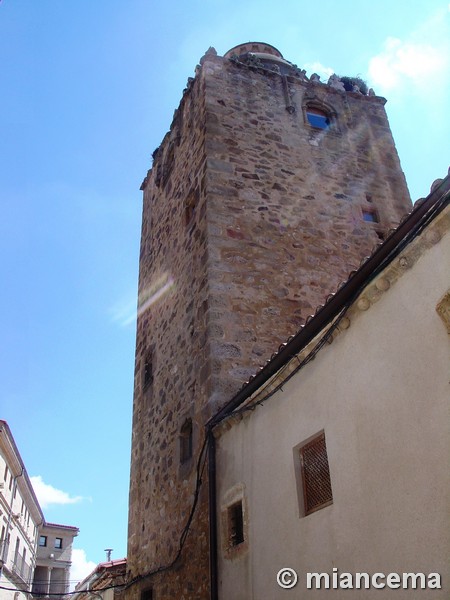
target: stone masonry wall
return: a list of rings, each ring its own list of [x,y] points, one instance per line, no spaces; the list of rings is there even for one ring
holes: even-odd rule
[[[180,536],[192,503],[195,481],[195,456],[180,467],[179,446],[179,431],[186,418],[192,418],[195,451],[198,451],[203,428],[196,406],[197,399],[208,397],[208,355],[206,331],[206,319],[208,292],[207,276],[206,203],[205,191],[204,96],[202,82],[198,78],[186,93],[173,121],[172,127],[154,156],[153,168],[143,183],[144,194],[139,285],[139,308],[137,329],[130,495],[129,500],[128,567],[133,578],[173,562],[178,550]],[[129,589],[129,598],[139,598],[140,591],[151,585],[158,586],[158,598],[207,597],[208,547],[204,517],[201,510],[194,521],[185,552],[194,559],[187,575],[179,562],[169,578],[165,575],[147,579]]]
[[[207,133],[206,140],[207,165],[209,274],[211,306],[209,328],[212,353],[213,382],[211,412],[231,397],[289,336],[296,333],[305,320],[348,276],[410,209],[410,199],[384,109],[384,99],[337,91],[329,86],[233,63],[209,54],[203,68],[206,84]],[[307,102],[325,106],[336,117],[332,128],[325,131],[311,128],[302,109]],[[363,221],[363,210],[375,212],[379,222]],[[293,109],[286,110],[286,85]]]
[[[131,577],[141,576],[172,562],[177,553],[180,536],[193,501],[197,458],[203,439],[205,421],[242,386],[245,382],[337,287],[410,208],[409,197],[381,99],[337,91],[329,86],[246,66],[207,52],[194,80],[189,81],[171,128],[154,156],[154,163],[143,183],[144,197],[141,246],[129,515],[128,566]],[[153,585],[157,598],[202,599],[209,598],[207,481],[204,475],[199,503],[181,559],[173,568],[143,580],[128,589],[127,598],[137,600],[142,590]],[[327,107],[334,120],[330,131],[315,130],[308,124],[303,108],[307,102]],[[193,458],[180,464],[180,429],[187,418],[193,422]],[[378,222],[364,222],[362,210],[376,211]]]

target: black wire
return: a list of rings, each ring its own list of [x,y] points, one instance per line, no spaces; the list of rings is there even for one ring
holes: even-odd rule
[[[85,589],[68,592],[63,594],[59,593],[30,592],[32,596],[41,597],[47,597],[47,596],[64,598],[66,596],[87,593],[99,593],[110,589],[123,588],[119,591],[124,591],[137,583],[157,574],[170,570],[180,558],[188,535],[198,502],[202,482],[202,478],[206,464],[207,452],[207,436],[206,434],[202,445],[197,462],[196,469],[196,485],[194,493],[194,498],[189,515],[180,535],[179,546],[177,553],[173,560],[166,565],[161,566],[144,574],[135,577],[129,582],[120,584],[112,585],[94,589]],[[0,586],[0,589],[11,591],[24,591],[17,588],[12,588]]]
[[[219,420],[216,424],[233,415],[255,410],[257,406],[261,405],[268,400],[277,392],[281,390],[283,385],[287,382],[298,372],[311,361],[328,341],[338,326],[340,322],[356,299],[367,287],[386,267],[393,259],[397,256],[417,237],[421,234],[428,225],[450,201],[448,194],[440,199],[432,208],[391,251],[372,272],[362,285],[358,288],[347,302],[331,326],[309,354],[301,361],[297,354],[296,357],[299,363],[277,386],[263,397],[233,411]],[[278,374],[282,374],[287,367],[290,361],[278,370]],[[271,384],[270,379],[261,390],[267,389]]]
[[[349,309],[356,299],[369,284],[413,239],[419,235],[429,223],[445,206],[449,202],[448,195],[442,197],[420,221],[394,248],[380,263],[377,268],[373,270],[369,277],[359,287],[346,302],[338,316],[313,349],[282,382],[262,399],[233,411],[229,415],[225,415],[213,425],[207,429],[204,441],[200,452],[196,471],[197,475],[194,499],[188,519],[180,537],[179,548],[177,555],[171,563],[142,575],[136,577],[123,587],[127,589],[136,583],[156,574],[167,571],[172,568],[181,555],[197,505],[202,481],[202,476],[206,463],[207,433],[229,416],[249,410],[253,410],[271,397],[302,368],[311,361],[328,341]],[[282,373],[288,368],[288,363],[277,372]],[[269,386],[269,381],[263,389]]]
[[[235,410],[224,416],[209,429],[212,429],[225,419],[232,415],[254,410],[274,395],[288,381],[314,358],[331,337],[350,307],[361,293],[386,266],[414,239],[420,235],[427,226],[449,202],[448,194],[443,196],[409,233],[395,247],[380,263],[377,267],[346,303],[338,316],[310,353],[288,374],[284,380],[263,398]],[[96,593],[116,588],[122,588],[122,591],[152,576],[169,570],[174,566],[181,556],[197,506],[202,482],[202,476],[206,465],[208,429],[200,451],[196,469],[196,486],[194,494],[194,498],[188,518],[180,536],[178,552],[173,560],[166,565],[157,568],[142,575],[137,576],[127,583],[108,586],[92,590],[81,590],[59,594],[31,593],[35,596],[57,596],[61,597],[83,593]],[[0,586],[0,589],[11,591],[23,591],[16,588],[11,588]],[[289,364],[289,362],[277,371],[282,374]],[[266,389],[270,384],[270,380],[262,389]]]
[[[194,493],[194,498],[188,518],[180,536],[178,552],[173,560],[166,565],[161,566],[146,573],[135,577],[129,582],[124,585],[124,590],[129,588],[137,583],[157,574],[164,572],[171,569],[176,564],[180,557],[187,538],[196,509],[202,483],[202,476],[205,468],[207,455],[207,436],[206,434],[202,445],[197,462],[196,471],[196,485]]]
[[[233,411],[230,415],[225,416],[224,419],[230,416],[248,411],[254,411],[256,407],[261,405],[272,397],[276,392],[280,391],[285,384],[298,372],[312,360],[313,360],[320,350],[328,341],[351,305],[353,300],[346,304],[346,305],[332,325],[307,356],[301,361],[299,359],[297,354],[295,357],[300,363],[285,377],[281,383],[277,385],[274,389],[267,393],[264,397],[259,399]],[[287,369],[289,362],[283,368],[282,372]],[[269,381],[263,390],[270,386],[270,381]]]

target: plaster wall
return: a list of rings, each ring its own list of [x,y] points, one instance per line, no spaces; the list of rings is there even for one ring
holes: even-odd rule
[[[430,248],[366,312],[350,309],[351,326],[320,352],[315,359],[283,386],[283,390],[222,434],[218,441],[218,493],[222,511],[227,510],[229,491],[241,487],[244,491],[248,545],[245,551],[231,559],[224,558],[225,532],[222,522],[220,562],[221,585],[220,598],[233,600],[303,598],[354,598],[383,599],[395,594],[395,598],[448,598],[450,581],[448,558],[450,547],[449,509],[450,434],[448,372],[450,349],[448,334],[435,306],[449,288],[448,267],[450,255],[450,238],[449,234]],[[305,517],[300,507],[294,456],[296,447],[321,430],[325,431],[333,495],[333,504]],[[443,590],[306,590],[305,576],[309,572],[331,572],[334,566],[341,572],[394,573],[412,572],[441,573]],[[276,574],[283,566],[297,570],[299,582],[293,590],[283,590],[276,584]]]
[[[20,591],[27,589],[31,582],[35,561],[38,527],[42,522],[43,517],[30,483],[29,479],[9,428],[5,421],[0,421],[0,555],[1,577],[0,584],[7,588],[17,589],[18,599],[25,595]],[[16,592],[5,590],[0,590],[0,599],[12,598]]]

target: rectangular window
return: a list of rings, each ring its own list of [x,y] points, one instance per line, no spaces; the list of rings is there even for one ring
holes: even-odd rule
[[[168,180],[173,168],[174,164],[174,145],[172,141],[166,154],[164,161],[163,167],[162,180],[163,186],[165,186]]]
[[[18,536],[16,539],[15,553],[14,556],[14,562],[17,563],[17,558],[19,554],[20,543],[20,539]]]
[[[363,209],[362,210],[363,220],[367,222],[378,223],[379,219],[377,214],[375,210]]]
[[[153,590],[150,588],[148,589],[146,589],[141,592],[141,600],[154,600]]]
[[[193,449],[193,432],[192,419],[188,418],[184,423],[180,431],[180,463],[182,464],[188,461],[192,457]]]
[[[307,118],[310,125],[315,128],[320,129],[327,129],[329,126],[329,118],[324,115],[308,112],[307,113]]]
[[[153,351],[148,351],[145,356],[144,362],[143,373],[143,386],[144,390],[148,389],[152,385],[153,381]]]
[[[62,549],[62,542],[63,542],[62,538],[57,537],[56,539],[55,537],[54,548],[57,549]]]
[[[184,218],[185,224],[188,228],[192,224],[194,220],[195,212],[199,199],[199,192],[198,188],[191,191],[188,196],[185,202],[185,209]]]
[[[47,536],[41,535],[39,538],[39,546],[42,547],[46,547],[47,545]]]
[[[237,546],[244,542],[244,531],[243,512],[242,501],[239,501],[228,508],[228,530],[229,546],[232,547]]]
[[[333,500],[329,467],[327,453],[325,438],[325,434],[322,432],[299,449],[300,457],[300,464],[303,490],[304,508],[304,512],[305,516],[331,504]]]

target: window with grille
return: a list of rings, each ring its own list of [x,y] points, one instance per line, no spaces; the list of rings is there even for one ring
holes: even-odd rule
[[[325,434],[323,432],[300,448],[300,463],[302,479],[305,515],[307,515],[331,504],[333,500],[329,467],[327,453],[325,438]]]
[[[229,547],[233,547],[243,543],[244,541],[244,529],[243,512],[242,501],[239,501],[228,508],[228,529]]]

